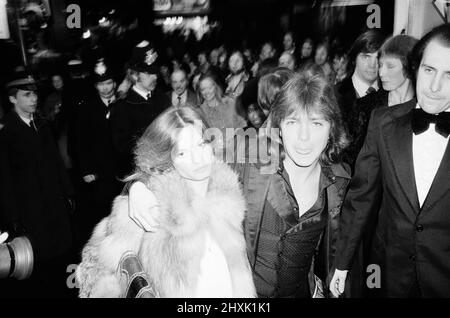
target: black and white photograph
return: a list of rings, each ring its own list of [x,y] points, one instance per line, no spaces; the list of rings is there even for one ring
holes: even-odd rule
[[[229,313],[278,314],[288,299],[292,309],[322,297],[335,306],[348,300],[450,298],[450,0],[0,0],[0,302],[31,300],[39,302],[51,300],[85,302],[82,298],[134,299],[138,298],[171,298],[164,308],[168,315],[192,313],[201,316]],[[164,304],[155,299],[150,304]]]

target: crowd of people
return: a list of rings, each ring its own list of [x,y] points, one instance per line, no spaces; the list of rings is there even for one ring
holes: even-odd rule
[[[224,46],[198,52],[194,61],[191,51],[179,57],[163,56],[165,50],[144,39],[135,46],[120,78],[105,56],[96,58],[87,77],[80,59],[68,62],[69,77],[53,74],[49,90],[22,68],[6,87],[11,108],[0,120],[0,229],[8,231],[10,236],[29,235],[36,260],[34,272],[28,281],[7,280],[7,294],[18,296],[70,296],[79,291],[67,290],[67,264],[80,263],[76,275],[81,297],[121,297],[128,293],[117,269],[124,254],[131,251],[138,256],[157,297],[340,297],[386,296],[393,297],[450,297],[450,261],[447,256],[449,185],[450,79],[450,25],[439,26],[419,40],[407,35],[385,36],[375,29],[362,33],[349,48],[341,46],[339,40],[305,38],[298,46],[294,32],[285,33],[281,50],[270,42],[261,44],[259,55],[248,49],[230,51]],[[381,287],[367,288],[367,265],[378,264],[381,268]],[[216,155],[243,145],[243,160]],[[270,166],[257,155],[262,149],[270,158]]]

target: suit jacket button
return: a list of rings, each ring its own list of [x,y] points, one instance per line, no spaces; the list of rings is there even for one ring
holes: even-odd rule
[[[417,233],[418,232],[422,232],[423,230],[423,226],[421,225],[417,225],[416,228]]]
[[[409,260],[414,261],[416,260],[416,256],[415,255],[411,255],[410,257],[409,255]]]

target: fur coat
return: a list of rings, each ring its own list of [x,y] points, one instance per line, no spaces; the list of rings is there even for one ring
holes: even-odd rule
[[[246,252],[246,245],[242,227],[245,208],[245,202],[235,173],[224,163],[215,163],[205,198],[193,198],[183,181],[175,171],[160,175],[151,176],[146,182],[148,187],[155,195],[160,206],[159,230],[155,232],[146,232],[134,223],[128,213],[128,196],[122,195],[116,198],[113,205],[112,213],[97,225],[91,238],[83,250],[81,263],[78,267],[76,275],[80,288],[80,297],[123,297],[126,287],[119,277],[117,269],[122,255],[130,251],[138,255],[153,288],[160,297],[178,297],[182,298],[194,296],[200,271],[200,263],[205,250],[205,235],[207,231],[216,240],[223,252],[229,269],[233,291],[232,297],[255,297],[256,293]]]

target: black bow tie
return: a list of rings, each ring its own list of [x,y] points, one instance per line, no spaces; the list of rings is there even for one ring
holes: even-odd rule
[[[426,112],[420,108],[418,109],[414,109],[412,113],[412,128],[415,135],[420,134],[428,130],[430,123],[434,123],[436,132],[446,138],[450,135],[450,112],[442,112],[436,115],[430,114]]]

